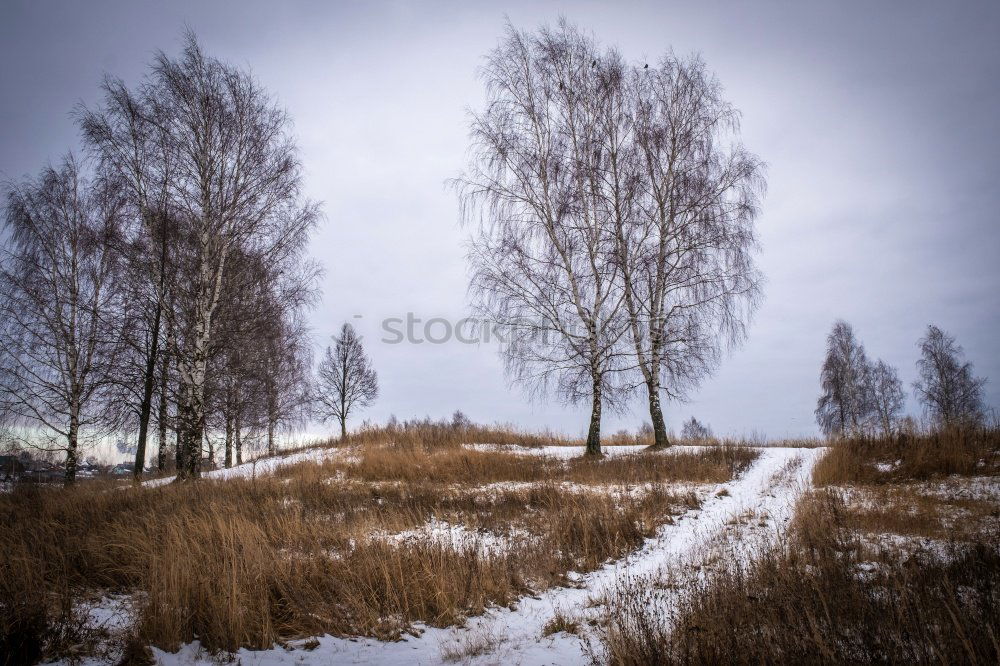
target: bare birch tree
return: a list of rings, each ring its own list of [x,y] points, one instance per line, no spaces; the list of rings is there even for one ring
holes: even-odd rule
[[[711,428],[697,420],[693,415],[688,421],[684,422],[681,432],[681,438],[688,441],[701,442],[712,439],[713,435]]]
[[[600,109],[610,92],[607,77],[601,75],[600,56],[595,42],[562,21],[556,29],[527,34],[508,26],[505,39],[489,54],[481,75],[488,93],[485,109],[471,117],[472,157],[468,172],[457,180],[465,222],[477,225],[470,253],[473,274],[471,282],[475,310],[508,332],[501,347],[509,377],[533,393],[552,388],[567,403],[590,402],[591,412],[586,453],[599,456],[602,407],[619,403],[622,395],[616,372],[627,362],[620,348],[624,334],[623,295],[612,250],[614,241],[595,190],[601,146]]]
[[[310,406],[312,357],[305,312],[318,301],[319,266],[300,255],[287,257],[278,265],[269,265],[256,256],[237,251],[230,260],[230,267],[219,308],[217,333],[212,348],[210,370],[214,398],[209,408],[211,427],[225,431],[225,466],[231,466],[234,453],[239,464],[244,426],[259,426],[267,435],[267,450],[272,456],[276,450],[278,434],[306,422]]]
[[[913,385],[916,396],[923,404],[928,414],[940,428],[981,423],[983,416],[982,388],[987,379],[974,376],[972,364],[965,361],[962,347],[957,344],[955,338],[934,325],[929,325],[926,334],[918,343],[922,356],[917,362],[919,378]]]
[[[25,437],[31,446],[66,453],[65,481],[68,486],[75,480],[81,433],[89,427],[101,425],[107,401],[101,399],[116,368],[116,359],[123,345],[120,325],[109,316],[123,310],[116,281],[121,268],[113,248],[119,239],[124,205],[115,182],[100,178],[87,182],[78,163],[70,156],[57,168],[46,168],[38,178],[9,188],[5,214],[5,239],[0,264],[0,412],[29,429]]]
[[[344,323],[339,336],[333,336],[334,348],[328,347],[318,369],[318,384],[315,395],[320,416],[325,419],[334,419],[340,424],[342,440],[347,435],[347,421],[352,412],[370,405],[378,397],[378,384],[377,375],[354,329],[349,323]]]
[[[668,446],[660,396],[682,398],[715,368],[722,348],[741,342],[759,300],[763,278],[754,261],[758,247],[754,223],[765,184],[763,163],[739,143],[739,113],[724,98],[721,86],[699,58],[680,59],[669,53],[654,67],[630,67],[614,76],[620,89],[604,106],[605,159],[601,165],[601,188],[615,236],[636,364],[647,391],[656,447]]]
[[[176,404],[176,400],[171,400],[171,390],[175,384],[171,381],[172,355],[174,344],[173,329],[168,320],[166,335],[165,346],[159,357],[157,421],[158,447],[157,456],[157,470],[162,473],[167,468],[168,450],[167,433],[171,423],[170,409],[172,404]]]
[[[870,386],[868,382],[869,363],[863,345],[858,341],[850,324],[838,319],[827,339],[827,351],[820,377],[823,393],[819,399],[815,412],[818,424],[825,434],[838,436],[863,434],[871,411]]]
[[[897,370],[884,361],[880,359],[869,366],[866,379],[869,385],[868,394],[871,404],[871,411],[875,421],[883,436],[888,437],[894,433],[898,428],[899,419],[905,403],[905,395]]]

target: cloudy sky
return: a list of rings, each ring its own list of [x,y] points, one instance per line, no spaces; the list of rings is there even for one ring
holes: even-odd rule
[[[312,315],[317,351],[346,319],[362,331],[381,377],[382,395],[366,418],[445,416],[460,408],[475,420],[584,433],[588,410],[527,401],[516,387],[507,386],[494,345],[385,344],[382,320],[397,317],[460,319],[466,312],[466,266],[455,196],[444,184],[463,167],[467,145],[467,110],[483,100],[475,69],[502,33],[506,16],[516,27],[533,28],[564,16],[636,61],[653,60],[665,50],[701,53],[743,115],[743,141],[768,163],[768,192],[759,222],[767,294],[746,341],[686,403],[668,407],[669,424],[695,414],[721,434],[816,435],[813,415],[826,333],[838,316],[852,322],[871,355],[896,364],[908,386],[915,377],[916,341],[930,321],[955,334],[987,384],[988,403],[1000,408],[1000,82],[999,3],[728,3],[270,2],[6,2],[0,11],[0,178],[20,178],[80,144],[69,112],[78,103],[95,104],[104,72],[137,82],[156,48],[176,54],[184,26],[194,29],[210,54],[250,68],[293,116],[310,198],[322,201],[325,218],[311,251],[326,267],[323,302]],[[604,431],[637,426],[646,416],[640,395],[632,411],[607,418]]]

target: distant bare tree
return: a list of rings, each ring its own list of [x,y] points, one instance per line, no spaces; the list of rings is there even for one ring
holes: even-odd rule
[[[472,426],[473,424],[471,420],[460,410],[456,410],[453,414],[451,419],[450,426],[454,429],[459,430],[463,430]]]
[[[869,363],[863,345],[857,340],[852,327],[845,321],[837,320],[827,340],[827,353],[821,372],[821,386],[824,392],[819,399],[815,413],[819,425],[825,434],[841,436],[851,434],[861,434],[864,430],[871,411],[870,387],[867,379]]]
[[[593,41],[562,21],[556,30],[543,29],[536,34],[521,33],[509,25],[503,42],[489,54],[481,74],[488,95],[484,110],[471,118],[472,157],[467,174],[457,180],[464,220],[478,227],[470,252],[475,310],[508,332],[501,347],[508,374],[530,392],[541,392],[553,387],[558,396],[569,403],[590,402],[591,410],[586,453],[599,456],[602,407],[620,403],[624,387],[616,375],[628,363],[620,344],[626,334],[622,289],[612,251],[614,241],[596,192],[602,146],[600,106],[612,91],[599,66],[602,57]]]
[[[288,259],[277,267],[270,266],[256,256],[237,251],[232,256],[218,312],[216,335],[212,347],[208,381],[212,390],[207,409],[210,427],[225,432],[225,466],[231,466],[234,454],[238,465],[242,458],[242,440],[244,428],[248,427],[266,432],[268,453],[274,455],[280,430],[304,423],[308,417],[312,360],[310,342],[304,316],[305,310],[317,301],[319,268],[302,257]]]
[[[895,368],[880,359],[867,368],[868,395],[871,402],[871,410],[884,437],[888,437],[896,431],[902,410],[905,403],[905,394],[902,387],[902,383]]]
[[[739,112],[724,99],[722,88],[699,58],[682,59],[667,53],[655,67],[623,68],[610,57],[608,79],[622,89],[605,103],[600,189],[615,233],[617,258],[621,271],[636,363],[646,387],[656,447],[669,446],[660,401],[661,394],[680,399],[714,369],[723,346],[740,343],[759,300],[763,278],[754,261],[758,247],[754,223],[765,184],[762,161],[739,144]]]
[[[116,369],[116,359],[123,346],[121,326],[109,316],[123,309],[117,281],[121,268],[112,249],[121,230],[123,203],[115,183],[101,177],[86,181],[79,164],[70,156],[57,168],[47,167],[38,178],[10,187],[5,214],[5,243],[0,256],[0,413],[31,428],[30,445],[66,452],[65,484],[74,483],[81,430],[101,424],[109,402],[101,399]]]
[[[378,385],[377,376],[359,338],[350,324],[345,322],[339,336],[332,336],[335,344],[332,349],[328,346],[318,369],[318,383],[316,398],[320,414],[325,419],[336,419],[341,427],[341,438],[346,437],[346,427],[347,419],[353,411],[370,405],[378,397]]]
[[[681,438],[685,440],[696,441],[702,441],[712,439],[713,433],[707,425],[700,423],[693,415],[690,420],[686,421],[683,425],[681,432]]]
[[[279,427],[305,423],[312,391],[311,380],[312,360],[307,328],[302,318],[293,315],[274,319],[263,341],[264,350],[262,371],[265,406],[268,455],[275,455],[277,448],[276,435]]]
[[[929,325],[926,334],[918,343],[922,356],[917,362],[919,378],[913,385],[916,396],[923,403],[928,414],[939,427],[946,427],[980,423],[983,418],[982,388],[987,379],[973,376],[973,364],[964,361],[963,348],[956,344],[955,338],[933,325]]]
[[[289,119],[250,74],[205,55],[193,35],[187,34],[182,55],[177,60],[158,52],[141,92],[132,97],[141,101],[142,113],[123,113],[124,120],[102,124],[102,117],[83,124],[87,133],[123,172],[151,170],[155,177],[132,177],[133,182],[154,182],[163,188],[163,208],[169,211],[174,230],[170,256],[177,273],[171,286],[175,302],[168,314],[172,319],[179,387],[178,430],[181,438],[178,480],[199,476],[205,424],[206,375],[212,351],[216,316],[234,254],[239,250],[257,257],[265,264],[277,268],[290,257],[298,257],[317,218],[317,207],[300,199],[301,168],[289,132]],[[154,148],[141,155],[165,155],[162,175],[153,160],[142,158],[138,167],[131,166],[129,148],[136,143]],[[142,136],[140,143],[132,140],[132,133]]]

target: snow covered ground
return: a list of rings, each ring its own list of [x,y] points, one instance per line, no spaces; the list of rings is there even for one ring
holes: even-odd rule
[[[222,480],[237,478],[253,478],[270,474],[283,467],[309,461],[321,462],[327,459],[345,455],[347,449],[339,448],[313,448],[281,456],[260,459],[248,462],[228,468],[222,468],[202,473],[203,478]],[[158,487],[172,482],[176,477],[170,476],[143,482],[146,487]]]
[[[489,664],[576,664],[588,661],[586,641],[578,636],[560,632],[543,638],[543,629],[557,613],[572,617],[596,617],[601,602],[624,581],[655,574],[675,565],[697,564],[711,546],[724,542],[734,557],[747,557],[764,539],[771,538],[789,522],[798,496],[806,488],[811,470],[825,449],[762,448],[760,457],[741,478],[716,486],[699,510],[691,511],[664,527],[637,552],[588,574],[574,576],[577,587],[551,589],[534,598],[525,596],[512,608],[493,608],[483,615],[469,619],[464,627],[435,628],[423,627],[421,635],[392,643],[363,638],[322,637],[264,651],[241,650],[232,657],[244,666],[311,663],[336,664],[436,664],[448,659],[464,663]],[[167,665],[218,663],[218,658],[203,652],[195,642],[172,654],[154,648],[156,662]],[[569,446],[524,450],[531,453],[578,455],[580,450]],[[608,452],[631,449],[640,447],[608,447]],[[439,525],[431,529],[450,533],[450,527]],[[296,462],[317,454],[307,451]]]
[[[395,544],[416,543],[420,542],[433,544],[458,551],[474,551],[482,557],[486,557],[516,548],[518,543],[537,538],[525,530],[513,530],[502,534],[484,530],[473,530],[462,525],[433,518],[417,528],[395,533],[383,533],[373,534],[371,538]]]

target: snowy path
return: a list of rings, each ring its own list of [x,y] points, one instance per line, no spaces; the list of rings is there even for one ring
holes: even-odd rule
[[[201,477],[219,480],[238,478],[254,478],[271,474],[279,468],[307,461],[321,462],[326,459],[345,454],[345,448],[316,447],[293,453],[258,459],[228,468],[222,468],[204,472]],[[144,481],[143,485],[149,487],[157,487],[165,485],[175,480],[174,476],[160,478]]]
[[[624,578],[656,573],[668,565],[697,562],[711,545],[725,539],[737,556],[759,545],[760,535],[749,529],[740,530],[736,519],[752,510],[756,526],[766,525],[766,533],[772,535],[789,521],[799,494],[807,485],[811,469],[825,449],[762,448],[760,457],[741,478],[719,485],[698,511],[691,511],[658,531],[642,548],[627,557],[579,578],[579,588],[553,588],[534,598],[522,598],[515,609],[497,608],[469,620],[464,628],[426,628],[421,635],[396,642],[385,642],[363,638],[349,639],[327,636],[319,638],[319,646],[311,650],[277,648],[263,651],[240,650],[235,656],[243,666],[312,663],[354,664],[367,663],[396,665],[441,663],[447,655],[467,655],[456,660],[463,663],[492,664],[575,664],[588,661],[583,640],[563,632],[542,638],[542,629],[558,610],[567,616],[594,614],[584,610],[592,600],[611,590]],[[164,664],[209,664],[214,662],[193,643],[174,655],[153,649],[158,662]]]

